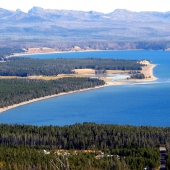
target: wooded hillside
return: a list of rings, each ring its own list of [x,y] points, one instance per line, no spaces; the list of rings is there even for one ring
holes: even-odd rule
[[[50,160],[53,160],[57,164],[55,151],[59,150],[69,150],[70,156],[62,157],[62,159],[67,157],[70,164],[70,169],[98,169],[133,170],[140,170],[147,166],[149,170],[159,167],[159,146],[165,146],[169,151],[170,141],[170,128],[152,127],[138,127],[130,126],[108,125],[89,123],[85,123],[83,124],[77,124],[69,126],[65,126],[61,127],[57,126],[42,126],[42,127],[27,125],[11,125],[1,124],[0,127],[1,134],[0,135],[0,158],[4,165],[9,166],[7,163],[11,162],[10,166],[35,167],[41,169],[51,169]],[[94,156],[100,153],[103,150],[104,156],[97,160]],[[96,153],[82,153],[86,149],[96,151]],[[43,149],[50,151],[50,155],[43,155]],[[80,154],[73,154],[75,150],[81,150]],[[170,160],[169,152],[168,153],[166,159]],[[106,155],[114,155],[111,157]],[[168,162],[167,167],[170,167]],[[23,157],[19,156],[20,153]]]

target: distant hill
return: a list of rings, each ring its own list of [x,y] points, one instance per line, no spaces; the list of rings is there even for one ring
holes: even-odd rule
[[[92,48],[94,43],[98,42],[99,43],[94,45],[96,49],[101,49],[101,45],[105,49],[109,49],[113,48],[118,49],[122,46],[126,49],[133,48],[137,48],[137,46],[141,46],[142,43],[149,47],[155,45],[160,47],[160,49],[169,47],[170,35],[170,12],[160,13],[162,12],[134,12],[122,9],[118,9],[110,13],[106,14],[98,12],[92,11],[86,12],[82,11],[64,10],[57,10],[45,9],[38,7],[34,7],[27,13],[23,12],[20,10],[12,11],[0,8],[0,21],[1,25],[0,30],[1,36],[0,38],[1,42],[6,42],[7,39],[12,41],[7,45],[18,45],[21,40],[25,47],[31,47],[36,45],[39,46],[47,46],[54,47],[60,42],[69,47],[77,45]]]

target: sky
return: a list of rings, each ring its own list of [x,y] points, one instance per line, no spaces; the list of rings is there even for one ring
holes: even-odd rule
[[[24,12],[28,12],[28,10],[35,6],[41,7],[45,9],[60,9],[58,10],[65,9],[69,10],[94,11],[108,13],[112,12],[116,9],[127,9],[127,10],[139,12],[140,11],[156,11],[165,12],[170,11],[170,0],[0,0],[0,8],[6,8],[4,9],[14,10],[19,9]]]

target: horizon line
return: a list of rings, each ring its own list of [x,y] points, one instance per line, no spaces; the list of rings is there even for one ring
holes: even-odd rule
[[[57,9],[47,8],[43,8],[39,6],[32,6],[32,8],[30,8],[27,12],[22,10],[23,9],[17,8],[16,10],[12,9],[9,9],[0,7],[0,9],[2,9],[14,12],[20,11],[24,13],[29,13],[30,10],[34,8],[39,8],[45,10],[49,10],[53,11],[51,10],[66,11],[75,11],[79,12],[77,11],[84,12],[88,12],[86,13],[93,12],[105,14],[109,14],[114,12],[118,10],[122,10],[122,11],[124,10],[125,11],[137,13],[148,12],[164,13],[166,13],[170,12],[170,11],[164,11],[166,12],[158,11],[144,11],[146,10],[139,11],[135,11],[123,8],[118,8],[113,10],[113,11],[105,13],[107,12],[104,12],[92,10],[87,10],[89,11],[83,10],[79,9],[81,10],[67,9]]]

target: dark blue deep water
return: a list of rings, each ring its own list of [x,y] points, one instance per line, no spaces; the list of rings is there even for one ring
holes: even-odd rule
[[[50,54],[32,55],[28,57],[37,58],[54,58],[58,57],[63,58],[86,58],[90,57],[124,59],[150,59],[155,64],[159,64],[154,69],[154,75],[159,78],[157,81],[149,83],[143,84],[127,85],[111,86],[89,91],[81,92],[48,99],[25,105],[9,110],[0,114],[0,123],[11,123],[39,125],[68,125],[76,123],[89,122],[93,122],[105,124],[136,125],[161,126],[166,127],[170,126],[170,52],[166,51],[102,51],[98,52],[82,52],[68,53]]]

